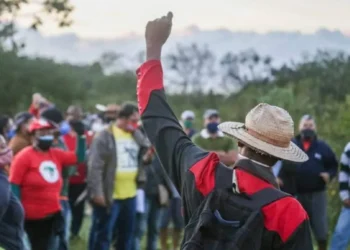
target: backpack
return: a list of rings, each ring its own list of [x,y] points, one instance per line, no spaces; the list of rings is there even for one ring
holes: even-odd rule
[[[242,194],[237,194],[233,192],[232,188],[226,188],[215,189],[206,197],[198,208],[191,217],[189,222],[185,229],[182,250],[262,250],[262,241],[264,230],[264,219],[261,208],[273,202],[290,195],[272,187],[262,190],[250,196]]]

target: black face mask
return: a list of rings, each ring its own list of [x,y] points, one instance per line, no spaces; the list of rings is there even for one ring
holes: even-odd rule
[[[109,124],[110,123],[115,121],[117,119],[113,117],[107,117],[109,116],[105,117],[104,118],[104,122]]]
[[[316,134],[314,130],[310,129],[305,129],[301,131],[301,135],[304,140],[311,140],[315,138]]]
[[[44,151],[48,151],[51,147],[53,143],[54,137],[53,135],[48,135],[46,136],[42,136],[37,139],[37,146],[40,150]]]

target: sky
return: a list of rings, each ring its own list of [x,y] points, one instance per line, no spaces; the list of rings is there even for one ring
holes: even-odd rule
[[[192,25],[197,26],[202,29],[211,29],[224,28],[234,31],[252,31],[263,33],[270,31],[300,31],[304,33],[311,33],[321,28],[325,28],[333,30],[339,30],[350,35],[350,25],[349,18],[350,0],[213,0],[122,0],[70,0],[76,8],[72,16],[74,23],[70,28],[59,29],[49,18],[40,30],[43,33],[49,35],[72,32],[83,38],[100,38],[109,39],[134,34],[142,34],[147,21],[165,14],[170,10],[174,12],[174,30],[182,30]],[[30,13],[38,11],[38,6],[28,5],[19,14],[19,24],[27,27],[30,22]]]

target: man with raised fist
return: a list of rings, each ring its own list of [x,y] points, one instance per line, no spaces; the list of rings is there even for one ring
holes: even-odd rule
[[[228,249],[251,250],[309,250],[313,249],[309,226],[309,220],[307,214],[299,202],[291,196],[279,190],[275,179],[270,168],[280,159],[296,162],[305,162],[309,157],[291,141],[294,135],[294,123],[288,112],[281,108],[263,103],[259,104],[248,113],[244,123],[234,122],[224,122],[218,126],[223,133],[238,140],[239,156],[233,169],[226,166],[220,161],[217,154],[208,152],[194,145],[185,133],[167,102],[165,97],[161,59],[162,47],[170,35],[172,24],[173,15],[170,11],[167,15],[147,23],[145,35],[147,60],[137,71],[138,83],[137,90],[139,111],[144,129],[150,141],[155,147],[161,163],[182,195],[184,219],[187,224],[181,250],[218,250]]]

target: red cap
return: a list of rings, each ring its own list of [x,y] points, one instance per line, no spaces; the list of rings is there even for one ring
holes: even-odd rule
[[[56,127],[51,123],[44,119],[40,118],[41,119],[35,119],[30,123],[29,128],[29,132],[31,133],[37,130],[48,129],[52,129]]]

